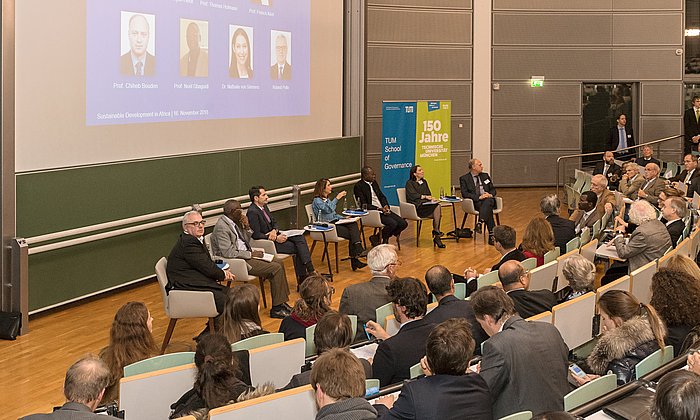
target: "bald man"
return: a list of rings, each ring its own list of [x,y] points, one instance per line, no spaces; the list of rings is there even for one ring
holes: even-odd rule
[[[654,163],[650,163],[645,166],[644,173],[644,178],[645,180],[637,193],[638,197],[647,201],[654,206],[657,206],[658,202],[659,194],[663,191],[666,186],[666,181],[659,177],[660,169],[658,165]]]

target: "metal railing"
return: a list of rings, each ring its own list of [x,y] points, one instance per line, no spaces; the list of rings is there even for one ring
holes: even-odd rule
[[[23,318],[21,334],[28,332],[28,256],[33,255],[138,232],[181,222],[184,213],[193,209],[201,209],[204,218],[217,218],[223,212],[222,206],[230,197],[205,203],[199,203],[158,212],[51,233],[25,238],[14,238],[12,249],[12,277],[11,281],[13,292],[17,293]],[[299,227],[299,220],[305,220],[306,213],[301,203],[301,196],[311,194],[316,181],[311,181],[306,183],[268,190],[270,209],[276,211],[294,208],[292,216],[292,226]],[[360,178],[359,172],[329,179],[335,187],[342,187],[356,183]],[[248,195],[232,197],[241,202],[243,208],[249,207],[251,203]],[[91,294],[104,293],[104,289]],[[129,283],[125,283],[115,287],[120,287]]]

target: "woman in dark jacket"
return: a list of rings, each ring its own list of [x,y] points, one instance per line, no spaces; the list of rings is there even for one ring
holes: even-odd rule
[[[664,347],[664,337],[666,333],[666,329],[653,307],[639,302],[636,298],[626,291],[616,290],[611,290],[601,296],[598,303],[602,336],[587,359],[587,366],[593,374],[584,379],[571,375],[581,384],[593,379],[610,371],[616,375],[618,385],[622,385],[635,379],[635,365],[657,350]]]
[[[297,301],[292,309],[291,314],[283,319],[280,325],[279,332],[284,333],[284,337],[285,341],[299,338],[306,338],[306,328],[316,324],[323,315],[330,310],[331,298],[334,290],[323,276],[319,275],[310,275],[304,281],[300,286],[299,292],[301,297]]]
[[[574,254],[563,261],[562,273],[568,285],[556,293],[557,302],[560,303],[580,297],[593,290],[593,284],[596,272],[596,268],[594,264],[582,255],[578,254]]]
[[[697,310],[697,306],[700,301],[700,280],[684,272],[667,268],[662,268],[653,276],[651,288],[652,295],[650,304],[657,310],[660,317],[666,324],[668,331],[666,338],[667,343],[674,346],[674,355],[680,355],[685,349],[683,345],[686,337],[693,327],[700,325],[700,311]]]
[[[440,238],[443,234],[440,230],[441,214],[441,208],[432,195],[427,182],[424,178],[424,172],[421,166],[415,165],[410,170],[410,179],[406,182],[405,187],[406,198],[407,202],[415,205],[418,216],[422,218],[432,217],[433,221],[433,239],[434,245],[443,248],[445,247]]]

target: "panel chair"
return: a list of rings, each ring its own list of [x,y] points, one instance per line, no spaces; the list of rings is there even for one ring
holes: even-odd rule
[[[171,338],[176,323],[178,319],[187,318],[209,318],[209,323],[210,331],[215,332],[214,317],[218,316],[213,294],[207,291],[173,290],[166,292],[168,281],[166,272],[167,262],[167,258],[163,257],[155,264],[155,271],[161,292],[165,314],[170,319],[162,345],[159,354],[163,354]]]
[[[266,253],[273,255],[275,261],[282,263],[293,255],[293,254],[278,253],[276,249],[275,244],[273,241],[266,239],[251,239],[250,243],[251,247],[256,248],[261,248]]]
[[[581,386],[573,391],[570,392],[564,396],[564,411],[570,411],[580,406],[614,390],[617,386],[617,382],[616,375],[611,373],[600,377]]]
[[[362,227],[369,227],[373,228],[373,235],[381,235],[381,232],[385,225],[381,221],[381,212],[378,210],[368,210],[368,214],[364,216],[361,216],[362,222]],[[398,250],[400,250],[400,240],[398,236],[396,238],[396,242]],[[359,208],[359,201],[356,197],[355,200]],[[364,242],[364,230],[362,234]],[[365,242],[364,244],[365,248],[367,247]]]
[[[425,220],[432,220],[432,218],[422,218],[417,215],[417,210],[414,204],[409,203],[406,201],[406,197],[405,188],[397,188],[396,190],[399,202],[400,207],[400,211],[401,217],[407,220],[411,220],[416,222],[416,245],[418,248],[419,244],[420,234],[422,226],[422,222]]]
[[[332,224],[328,224],[334,228],[326,232],[310,232],[310,236],[313,241],[310,252],[312,253],[317,241],[318,242],[324,242],[324,253],[322,256],[322,261],[326,258],[330,258],[329,252],[327,252],[327,244],[332,242],[335,246],[335,265],[336,273],[340,272],[339,271],[338,243],[348,241],[347,239],[339,237],[335,228]],[[311,204],[306,204],[305,209],[310,224],[315,221]]]
[[[160,355],[136,362],[126,366],[123,369],[123,376],[126,377],[155,371],[168,368],[194,363],[194,352],[178,352],[168,354]]]
[[[461,225],[461,229],[463,229],[467,218],[470,214],[474,216],[474,232],[477,233],[476,229],[478,224],[478,220],[479,212],[475,208],[473,200],[465,198],[461,202],[461,208],[464,213]],[[500,214],[503,210],[503,201],[502,197],[495,197],[496,204],[493,210],[494,220],[496,225],[500,225]],[[482,231],[478,232],[479,233],[483,233],[484,225],[482,225]],[[484,236],[485,240],[486,238],[485,234]]]
[[[232,351],[247,350],[251,350],[257,348],[279,343],[284,341],[284,333],[269,333],[267,334],[263,334],[247,338],[236,342],[231,345]]]
[[[673,346],[668,345],[663,349],[659,349],[642,360],[635,365],[635,379],[639,380],[639,379],[647,374],[671,361],[674,356],[674,351]]]

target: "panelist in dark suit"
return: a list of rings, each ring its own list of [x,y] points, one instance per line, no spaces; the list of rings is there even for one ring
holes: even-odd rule
[[[617,118],[617,124],[609,129],[606,150],[617,151],[625,148],[634,146],[636,145],[632,127],[626,127],[627,119],[625,114],[620,114]],[[632,151],[621,152],[620,158],[636,156],[636,152]]]
[[[479,224],[476,230],[480,230],[480,225],[483,221],[488,228],[489,234],[489,244],[493,245],[493,227],[495,226],[493,212],[496,205],[495,194],[496,196],[496,190],[488,173],[483,172],[483,163],[478,159],[471,159],[468,164],[469,172],[460,177],[460,186],[462,197],[473,201],[475,210],[479,211]]]
[[[277,252],[287,254],[294,254],[294,266],[297,279],[297,284],[300,285],[307,276],[315,271],[312,261],[308,245],[303,235],[299,235],[288,237],[279,233],[278,225],[267,204],[269,199],[268,194],[263,186],[254,186],[250,188],[249,193],[251,204],[246,213],[252,233],[252,239],[267,239],[273,241]]]
[[[404,383],[397,400],[391,395],[379,398],[375,406],[379,419],[473,419],[488,420],[492,419],[492,398],[487,384],[481,376],[468,370],[468,365],[476,344],[471,336],[468,321],[459,318],[448,320],[438,325],[431,331],[426,344],[426,355],[420,362],[426,377]]]
[[[533,291],[528,290],[530,282],[530,273],[517,261],[508,261],[502,265],[499,271],[499,277],[504,290],[513,301],[516,310],[522,318],[527,318],[540,313],[552,310],[553,306],[557,304],[556,297],[550,290],[545,289]]]
[[[423,319],[427,308],[427,293],[423,284],[415,278],[400,278],[392,281],[387,288],[387,292],[393,304],[396,320],[402,325],[395,336],[390,336],[380,325],[372,321],[367,322],[367,332],[379,339],[383,340],[377,348],[373,361],[373,377],[379,379],[381,387],[399,382],[410,378],[410,368],[419,362],[425,354],[425,346],[427,338],[434,325]]]
[[[128,30],[128,36],[130,44],[130,51],[122,55],[120,59],[120,73],[129,76],[151,76],[155,74],[156,64],[156,59],[154,55],[150,54],[147,50],[150,38],[150,27],[146,18],[140,14],[135,14],[129,19]]]
[[[484,342],[483,357],[481,364],[480,375],[486,382],[494,399],[493,410],[493,418],[500,418],[521,411],[531,411],[535,415],[545,412],[563,410],[563,397],[572,389],[567,381],[568,361],[568,348],[556,327],[549,323],[535,322],[528,322],[516,315],[513,304],[504,291],[494,286],[486,286],[474,293],[471,298],[476,317],[490,338]]]
[[[452,275],[448,269],[441,265],[436,265],[427,270],[425,277],[426,282],[431,293],[434,294],[438,302],[438,306],[425,315],[424,319],[428,322],[434,324],[439,324],[451,318],[462,318],[467,320],[471,326],[471,331],[470,336],[474,339],[476,347],[476,353],[481,355],[481,343],[488,338],[486,334],[476,320],[474,314],[470,301],[462,300],[454,296],[454,281]]]
[[[376,175],[371,167],[366,166],[361,169],[362,179],[355,184],[353,191],[355,196],[359,202],[358,205],[362,206],[365,205],[368,210],[380,210],[380,219],[384,227],[381,232],[381,242],[387,244],[391,236],[397,236],[397,241],[401,233],[408,225],[404,219],[392,212],[387,199],[376,180]],[[370,239],[374,247],[378,242],[378,238],[373,238],[374,234]]]
[[[184,290],[209,291],[213,293],[218,313],[222,313],[227,297],[226,287],[218,283],[223,280],[235,280],[234,276],[227,270],[220,269],[212,260],[203,240],[205,222],[199,212],[193,210],[186,213],[182,221],[183,232],[168,256],[166,271],[168,278],[167,292],[174,289]]]
[[[273,80],[291,80],[292,76],[292,68],[287,60],[288,54],[288,44],[287,37],[281,33],[276,36],[275,43],[276,63],[273,64],[270,69],[270,78]]]
[[[694,96],[692,99],[692,107],[686,110],[684,114],[684,150],[686,154],[698,149],[698,142],[700,142],[700,96]]]
[[[575,229],[576,225],[574,221],[560,217],[560,202],[558,196],[555,194],[551,194],[542,198],[540,202],[540,209],[548,223],[551,225],[554,235],[554,245],[559,248],[562,255],[566,252],[566,244],[576,236]]]
[[[597,162],[593,171],[593,175],[596,175],[600,174],[604,176],[608,179],[608,187],[613,190],[617,190],[622,173],[622,168],[615,163],[614,154],[610,151],[606,151],[603,157],[603,161]]]

